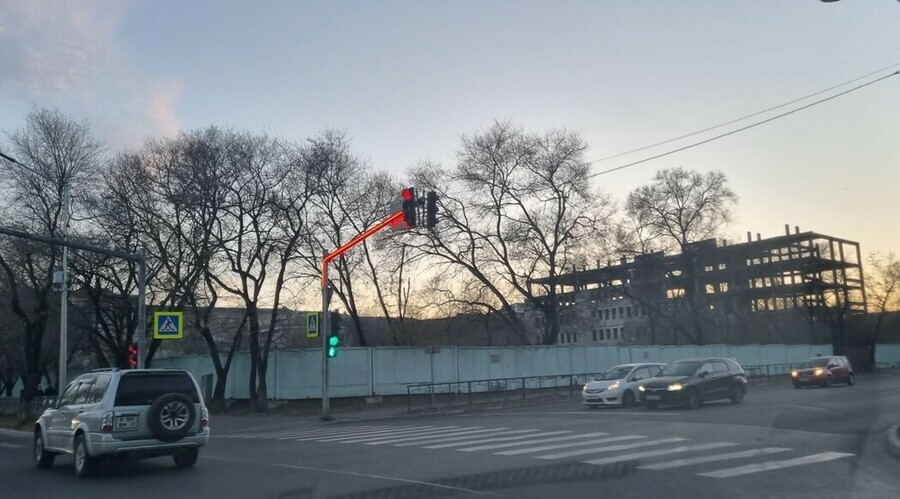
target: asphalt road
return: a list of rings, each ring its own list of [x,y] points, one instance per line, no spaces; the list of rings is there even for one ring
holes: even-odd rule
[[[70,458],[61,456],[51,470],[37,470],[30,461],[30,435],[0,432],[0,496],[14,498],[80,497],[177,498],[467,497],[486,496],[548,498],[565,497],[668,498],[887,498],[900,496],[900,462],[885,450],[885,430],[900,420],[900,374],[859,376],[856,386],[796,390],[784,383],[752,386],[744,404],[710,403],[693,412],[682,408],[585,410],[576,399],[526,407],[467,414],[322,424],[312,419],[256,417],[212,419],[213,438],[193,470],[175,470],[169,458],[110,463],[99,476],[80,481],[73,475]]]

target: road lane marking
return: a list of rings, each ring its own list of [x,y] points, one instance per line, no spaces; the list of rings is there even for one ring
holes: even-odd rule
[[[332,438],[374,434],[372,433],[387,431],[396,431],[402,429],[420,428],[419,427],[409,426],[387,426],[389,427],[370,429],[347,429],[337,430],[325,433],[306,435],[290,435],[277,438],[281,440],[292,440],[305,441]]]
[[[548,445],[523,449],[517,449],[499,452],[494,455],[519,455],[528,453],[532,453],[558,449],[578,447],[582,446],[603,444],[629,440],[642,439],[647,437],[639,435],[627,435],[602,439],[591,440],[583,442],[560,444]]]
[[[506,427],[490,428],[475,427],[471,429],[462,429],[451,432],[444,432],[426,435],[414,436],[409,437],[403,436],[386,440],[380,440],[365,442],[366,445],[374,445],[391,444],[404,442],[429,443],[435,438],[444,437],[452,437],[461,436],[476,437],[476,434],[481,434],[486,432],[499,431],[510,429]]]
[[[855,455],[850,453],[828,452],[810,455],[792,459],[777,461],[770,461],[761,463],[718,470],[710,472],[699,473],[696,475],[717,478],[727,478],[760,472],[775,470],[796,466],[815,463],[825,462],[852,456]]]
[[[531,445],[543,443],[580,439],[609,435],[608,433],[600,432],[594,433],[580,434],[559,436],[548,438],[540,438],[536,440],[526,440],[514,442],[509,442],[496,444],[482,445],[470,448],[456,449],[460,451],[469,452],[484,450],[493,450],[513,447],[527,445]],[[572,445],[570,443],[565,445]]]
[[[561,435],[572,432],[568,430],[551,431],[531,430],[515,430],[508,433],[524,433],[524,435],[518,435],[510,437],[484,438],[485,439],[468,440],[464,442],[455,442],[447,444],[431,445],[424,448],[429,449],[443,449],[449,447],[457,447],[476,444],[485,444],[489,442],[507,442],[513,440],[520,440],[524,438],[543,437],[548,437],[551,435]]]
[[[458,429],[458,426],[437,426],[433,428],[424,428],[411,430],[389,431],[384,431],[363,436],[359,435],[351,437],[331,437],[323,439],[316,439],[317,442],[339,442],[343,444],[353,444],[361,442],[368,442],[372,440],[381,440],[390,437],[394,437],[418,435],[429,435],[444,430]]]
[[[791,448],[770,447],[768,448],[755,449],[729,453],[719,454],[667,461],[639,466],[638,469],[651,470],[664,470],[705,463],[760,456],[789,451]]]
[[[364,432],[379,431],[391,428],[397,428],[392,426],[381,426],[379,427],[369,427],[363,428],[359,427],[353,428],[344,428],[338,429],[334,428],[327,430],[283,433],[274,435],[275,438],[282,439],[309,438],[316,437],[324,437],[333,435],[346,434],[352,432],[360,433]]]
[[[391,481],[413,484],[424,485],[437,488],[480,495],[502,497],[500,494],[454,486],[440,484],[431,482],[407,479],[396,477],[358,472],[338,470],[305,466],[274,463],[260,463],[256,461],[249,461],[205,455],[203,459],[209,459],[236,463],[248,465],[251,464],[261,464],[281,468],[343,475],[347,475]]]
[[[536,456],[537,459],[543,459],[547,460],[564,458],[597,453],[608,452],[657,445],[680,442],[688,439],[677,437],[671,438],[647,441],[643,441],[638,443],[607,446],[588,449],[584,449],[546,455]]]
[[[612,457],[583,461],[585,464],[598,465],[602,465],[645,458],[662,456],[686,452],[690,452],[735,446],[739,444],[728,442],[713,442],[713,443],[684,446],[658,450],[639,452],[621,455]]]
[[[278,430],[274,430],[262,432],[242,433],[220,435],[216,435],[228,438],[239,438],[248,439],[268,437],[275,437],[287,435],[313,435],[346,431],[346,428],[342,429],[333,426],[328,428],[321,428],[312,430],[308,429]],[[390,426],[385,426],[377,427],[355,427],[358,428],[386,428]]]
[[[428,443],[447,442],[459,442],[451,445],[465,445],[471,443],[479,443],[484,442],[484,435],[477,436],[471,435],[464,435],[466,436],[444,437],[431,439]],[[503,435],[517,433],[532,432],[536,430],[497,431],[494,429],[489,429],[484,432],[492,432],[491,435]],[[397,447],[401,447],[417,445],[421,445],[421,442],[410,442],[406,443],[393,444]],[[571,431],[566,431],[562,433],[571,433]]]
[[[553,412],[504,412],[484,413],[479,416],[497,416],[520,415],[532,416],[533,415],[571,415],[594,416],[620,415],[627,416],[678,416],[682,413],[647,411],[639,412],[627,411],[620,411],[613,409],[608,409],[604,410],[567,411]]]

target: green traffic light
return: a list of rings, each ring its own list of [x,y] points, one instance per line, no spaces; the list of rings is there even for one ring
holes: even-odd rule
[[[338,337],[336,336],[331,336],[328,338],[328,342],[329,346],[334,347],[338,346],[340,341]]]
[[[328,358],[332,358],[336,357],[337,353],[337,348],[333,346],[332,346],[327,349],[326,353]]]

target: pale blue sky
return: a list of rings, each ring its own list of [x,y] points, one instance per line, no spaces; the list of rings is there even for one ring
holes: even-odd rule
[[[205,1],[59,2],[0,0],[0,130],[18,128],[31,104],[54,105],[74,116],[88,118],[113,149],[140,143],[142,137],[213,124],[263,130],[299,140],[327,127],[344,128],[376,168],[400,173],[420,159],[451,162],[460,135],[488,127],[493,119],[509,119],[533,131],[563,126],[581,131],[591,146],[590,159],[663,140],[808,94],[900,61],[900,3],[893,0],[847,0],[829,5],[815,0],[723,1],[500,1],[424,2],[374,1],[296,2]],[[657,169],[677,165],[700,170],[723,169],[741,199],[737,220],[728,233],[738,236],[748,230],[778,236],[785,223],[861,241],[864,251],[900,251],[900,225],[894,201],[900,194],[900,75],[865,90],[741,134],[597,179],[620,200],[631,189],[649,180]],[[601,170],[665,150],[666,146],[595,166]]]

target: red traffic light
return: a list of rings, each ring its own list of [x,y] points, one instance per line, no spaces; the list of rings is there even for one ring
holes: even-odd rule
[[[134,344],[129,343],[127,347],[128,359],[128,364],[130,368],[136,368],[137,364],[137,357],[138,351]]]
[[[405,201],[411,201],[415,198],[414,189],[412,188],[404,188],[401,193],[402,196]]]

